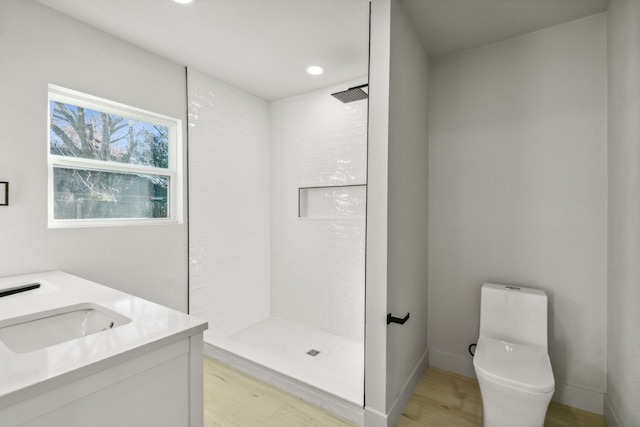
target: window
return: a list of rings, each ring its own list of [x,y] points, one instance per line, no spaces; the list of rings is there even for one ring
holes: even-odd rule
[[[49,85],[49,120],[48,157],[49,179],[49,228],[173,223],[182,222],[181,121],[56,86]]]

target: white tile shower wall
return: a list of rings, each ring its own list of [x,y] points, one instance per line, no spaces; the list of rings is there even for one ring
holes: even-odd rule
[[[190,313],[209,321],[209,330],[205,332],[205,341],[212,342],[218,336],[225,336],[268,317],[270,313],[270,139],[269,106],[267,102],[189,68],[188,76],[189,112],[189,187],[190,219]]]
[[[326,89],[273,102],[271,106],[272,122],[272,277],[272,315],[354,340],[364,340],[364,263],[365,219],[361,216],[344,219],[298,219],[298,187],[364,184],[366,180],[366,142],[367,100],[344,104],[329,94],[366,82],[364,78]]]

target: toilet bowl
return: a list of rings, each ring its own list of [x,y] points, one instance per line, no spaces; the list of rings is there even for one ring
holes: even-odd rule
[[[483,405],[483,427],[543,427],[548,406],[554,392],[555,383],[551,365],[547,351],[547,296],[542,290],[485,283],[481,291],[481,306],[480,335],[476,348],[473,364],[480,388]]]

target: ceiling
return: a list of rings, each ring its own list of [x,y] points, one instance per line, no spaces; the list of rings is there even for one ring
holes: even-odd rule
[[[401,0],[409,17],[416,29],[425,49],[431,57],[441,56],[495,42],[605,11],[610,0]]]
[[[40,3],[176,62],[196,69],[266,100],[275,100],[363,77],[367,75],[369,0],[196,0],[190,5],[181,5],[169,0],[35,0]],[[475,47],[604,11],[609,0],[401,0],[429,56],[440,56]],[[309,76],[305,72],[306,67],[315,64],[323,66],[327,70],[322,76]]]
[[[171,0],[36,0],[41,3],[176,62],[191,67],[267,100],[274,100],[366,76],[368,59],[368,26],[369,6],[367,0],[194,0],[193,4],[181,5]],[[321,65],[327,70],[323,75],[314,77],[307,74],[304,69],[313,64]]]

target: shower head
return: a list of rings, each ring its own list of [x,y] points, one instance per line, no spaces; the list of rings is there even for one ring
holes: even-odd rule
[[[368,87],[368,84],[364,84],[362,85],[353,87],[343,91],[331,94],[334,97],[344,103],[348,103],[360,100],[367,99],[369,94],[363,90],[364,87]]]

